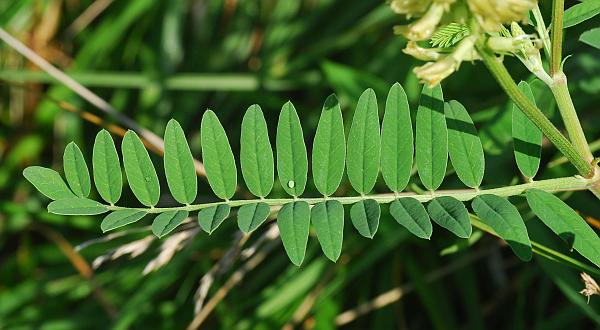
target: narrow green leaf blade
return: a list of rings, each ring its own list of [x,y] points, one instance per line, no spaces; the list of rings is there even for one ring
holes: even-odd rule
[[[279,229],[281,238],[286,252],[292,263],[297,266],[301,265],[305,256],[305,253],[308,240],[310,220],[310,210],[309,205],[304,201],[285,204],[281,209],[278,214],[277,224]]]
[[[142,142],[136,133],[130,130],[125,135],[122,142],[123,163],[129,184],[134,194],[141,203],[146,206],[155,206],[158,202],[160,195],[160,188],[157,173],[150,159],[149,155]]]
[[[590,30],[589,30],[581,34],[579,40],[597,49],[600,49],[600,28],[595,28]]]
[[[401,198],[394,201],[390,204],[390,213],[396,221],[414,235],[420,238],[426,239],[430,239],[433,228],[428,214],[421,202],[411,197]]]
[[[576,25],[585,21],[599,14],[600,14],[600,2],[591,0],[590,1],[586,1],[576,4],[565,10],[563,18],[563,28],[567,28]]]
[[[182,204],[190,204],[195,200],[197,192],[197,181],[195,168],[192,154],[188,144],[183,130],[179,123],[172,118],[167,125],[164,136],[165,151],[164,156],[164,164],[166,177],[168,186],[175,200]]]
[[[253,195],[260,197],[265,197],[270,193],[273,186],[274,178],[274,160],[272,148],[269,139],[267,125],[261,108],[257,105],[253,105],[248,108],[243,118],[241,127],[240,150],[240,159],[242,174],[248,188]]]
[[[169,211],[159,214],[154,220],[152,224],[152,230],[153,234],[159,238],[161,238],[165,236],[171,232],[181,224],[188,216],[190,212],[183,210],[177,210],[175,211]]]
[[[326,257],[333,261],[337,261],[341,253],[343,239],[344,217],[344,210],[342,204],[338,201],[331,200],[319,203],[313,206],[311,213],[311,221],[315,229],[318,240]]]
[[[444,178],[446,170],[448,157],[448,135],[444,110],[443,92],[439,84],[431,89],[425,85],[421,94],[416,117],[416,162],[420,179],[426,188],[432,191],[438,189]]]
[[[369,88],[363,92],[359,99],[353,118],[349,133],[347,147],[347,173],[351,184],[356,191],[362,194],[369,193],[373,188],[378,177],[381,144],[378,108],[375,92]]]
[[[282,108],[279,118],[277,129],[276,141],[277,155],[277,169],[280,182],[285,191],[289,194],[295,197],[300,196],[304,191],[306,185],[308,166],[307,152],[302,129],[296,110],[291,102],[287,102]]]
[[[448,139],[449,153],[452,164],[458,176],[463,183],[471,188],[475,188],[480,186],[484,176],[485,162],[482,144],[472,120],[464,106],[456,101],[452,101],[445,103],[445,113],[448,131]]]
[[[101,230],[105,233],[111,230],[113,230],[138,221],[144,217],[147,213],[140,210],[130,209],[122,210],[115,211],[107,215],[102,221],[101,226]]]
[[[540,129],[519,109],[517,105],[513,104],[512,115],[512,133],[514,141],[514,151],[517,165],[524,177],[531,179],[535,176],[539,168],[541,155],[542,133]],[[526,95],[529,100],[535,104],[535,99],[528,83],[521,80],[518,86],[521,91]]]
[[[380,215],[381,212],[379,204],[374,200],[370,199],[366,199],[353,204],[350,210],[350,217],[354,226],[361,235],[368,238],[373,238],[378,230]]]
[[[240,207],[237,213],[238,222],[238,226],[241,231],[247,234],[252,232],[265,222],[268,217],[270,213],[270,207],[265,203],[253,203],[255,204],[250,204]]]
[[[409,106],[406,94],[404,90],[400,84],[396,83],[391,88],[387,96],[385,112],[383,119],[381,131],[381,171],[384,179],[388,187],[395,192],[400,192],[404,190],[410,179],[414,155],[413,138],[413,130]]]
[[[92,157],[94,181],[96,188],[102,199],[111,204],[115,204],[121,197],[123,183],[120,162],[114,142],[109,132],[103,129],[96,136],[93,148],[93,153]]]
[[[78,146],[74,142],[70,142],[65,148],[63,158],[63,166],[66,179],[72,191],[79,197],[88,197],[91,190],[91,182],[88,168],[82,153]]]
[[[564,241],[578,252],[597,266],[600,267],[600,239],[598,236],[576,212],[559,198],[547,192],[536,189],[528,189],[526,193],[527,202],[532,210],[538,218]]]
[[[326,196],[332,195],[338,188],[342,178],[345,166],[345,136],[341,108],[336,96],[332,94],[326,100],[323,107],[317,128],[314,140],[312,154],[312,167],[315,186],[320,193]]]
[[[224,129],[216,115],[212,110],[207,110],[202,117],[201,128],[202,155],[207,177],[209,184],[216,195],[220,198],[226,200],[230,199],[235,193],[237,185],[237,171],[233,154],[226,134]]]
[[[104,213],[108,212],[108,208],[104,205],[96,201],[85,198],[77,197],[64,199],[56,200],[52,202],[48,205],[48,210],[50,213],[62,215],[95,215]]]
[[[462,202],[452,197],[446,196],[434,198],[428,205],[427,209],[431,219],[439,225],[453,233],[460,238],[467,238],[471,236],[472,228],[467,210]]]
[[[485,194],[475,198],[471,204],[473,209],[482,222],[489,226],[503,239],[507,242],[513,251],[521,260],[528,261],[532,259],[532,248],[525,224],[517,208],[504,198],[495,195]]]
[[[51,169],[38,166],[30,166],[23,170],[23,175],[40,193],[53,200],[57,200],[76,197],[67,186],[59,173]]]
[[[219,227],[224,220],[229,216],[230,212],[230,207],[225,204],[220,204],[222,205],[212,206],[201,210],[198,215],[198,221],[200,225],[203,230],[210,234]]]

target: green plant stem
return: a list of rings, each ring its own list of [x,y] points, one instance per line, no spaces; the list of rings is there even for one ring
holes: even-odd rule
[[[553,83],[549,86],[555,97],[561,116],[563,120],[569,136],[569,138],[575,148],[587,161],[591,163],[593,159],[593,157],[579,120],[568,89],[567,80],[566,76],[562,71],[558,71],[553,77]]]
[[[168,211],[176,211],[181,210],[190,211],[196,211],[213,206],[224,205],[235,207],[262,202],[272,206],[280,206],[291,202],[304,201],[311,205],[317,204],[326,200],[336,200],[343,204],[352,204],[365,199],[371,199],[381,204],[390,203],[399,198],[413,198],[423,203],[431,200],[437,197],[446,196],[453,197],[461,201],[467,201],[484,194],[493,194],[498,196],[507,197],[523,194],[526,190],[534,188],[550,192],[583,190],[588,189],[591,185],[596,184],[598,180],[587,179],[579,176],[567,177],[543,180],[517,185],[498,188],[483,189],[444,190],[420,194],[409,192],[396,194],[392,193],[347,197],[332,197],[265,199],[234,200],[174,207],[156,208],[132,208],[117,206],[107,206],[108,209],[112,211],[128,209],[133,209],[143,211],[149,213],[160,213]]]
[[[583,177],[590,178],[594,176],[594,167],[569,141],[550,121],[519,89],[504,65],[494,54],[490,53],[487,49],[480,47],[479,52],[482,57],[484,62],[492,74],[510,98],[523,112],[532,121],[540,128],[543,133],[574,166]]]
[[[563,24],[564,8],[564,0],[553,0],[552,14],[551,31],[551,48],[550,71],[550,75],[553,76],[558,72],[561,71],[562,51]]]
[[[551,44],[549,35],[542,15],[538,4],[532,9],[532,10],[536,23],[536,29],[543,43],[544,51],[547,57],[550,58],[551,54],[550,55]]]

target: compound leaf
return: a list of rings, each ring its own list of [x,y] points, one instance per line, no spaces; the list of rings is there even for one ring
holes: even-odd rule
[[[404,190],[410,178],[414,154],[413,137],[413,131],[409,106],[406,94],[404,90],[400,84],[396,83],[391,87],[386,100],[385,113],[383,119],[381,131],[381,170],[384,180],[389,188],[395,192],[400,192]]]
[[[375,92],[369,88],[363,92],[359,99],[353,118],[349,133],[347,147],[347,173],[351,184],[356,191],[362,194],[369,193],[373,188],[377,179],[379,170],[380,148],[381,143],[380,136],[380,131],[377,102]]]
[[[429,203],[427,207],[428,212],[432,220],[436,222],[439,225],[453,233],[460,238],[469,238],[472,232],[472,228],[467,210],[462,202],[452,197],[446,196],[443,196],[432,199]]]
[[[114,142],[109,132],[103,129],[96,135],[94,144],[92,157],[94,181],[96,188],[102,199],[111,204],[116,203],[121,197],[123,182],[119,158],[116,149]]]
[[[241,231],[247,234],[252,232],[258,228],[268,217],[270,213],[270,207],[265,203],[254,203],[239,207],[237,214],[238,222],[238,226]]]
[[[188,216],[190,212],[183,210],[176,210],[172,211],[167,211],[158,215],[154,220],[152,224],[152,230],[153,234],[159,238],[161,238],[168,234],[180,225]]]
[[[491,228],[503,239],[507,242],[515,254],[522,260],[529,261],[532,256],[532,248],[525,224],[517,208],[504,198],[499,196],[488,194],[476,197],[472,202],[472,208],[483,223],[487,224]]]
[[[156,171],[150,159],[149,155],[142,142],[136,133],[130,130],[125,135],[122,142],[123,163],[129,184],[134,194],[141,203],[146,206],[155,206],[158,202],[160,195],[160,187]]]
[[[450,159],[455,170],[461,181],[466,185],[473,188],[479,187],[483,179],[485,166],[484,154],[482,144],[472,120],[463,105],[456,101],[452,101],[445,103],[445,113],[448,131],[448,142]]]
[[[212,110],[207,110],[202,117],[201,126],[201,133],[202,155],[207,177],[209,184],[216,195],[220,198],[226,200],[230,199],[235,193],[237,186],[237,171],[233,154],[226,134],[224,129],[216,115]]]
[[[320,193],[326,196],[333,194],[337,189],[341,181],[343,175],[345,164],[345,136],[341,108],[336,96],[332,94],[326,100],[323,107],[317,128],[314,140],[312,154],[312,167],[315,186]]]
[[[129,209],[125,210],[121,210],[115,211],[107,215],[103,220],[101,224],[101,228],[104,233],[111,230],[136,222],[143,218],[147,213],[141,210]]]
[[[295,197],[300,196],[304,191],[307,179],[308,165],[307,153],[301,125],[296,110],[291,102],[287,102],[282,108],[278,121],[276,137],[277,161],[277,169],[280,182],[284,190],[289,194]]]
[[[315,229],[318,240],[326,257],[333,261],[337,261],[341,253],[343,239],[344,217],[344,210],[342,204],[338,201],[331,200],[319,203],[313,206],[311,210],[311,221]]]
[[[88,197],[91,190],[91,182],[88,168],[82,153],[78,146],[74,142],[70,142],[65,148],[63,158],[63,167],[66,179],[72,191],[79,197]]]
[[[419,238],[430,239],[432,232],[432,225],[428,214],[421,202],[411,197],[407,197],[405,198],[400,198],[394,201],[390,205],[390,213],[398,223],[404,227],[410,232]]]
[[[51,169],[38,166],[30,166],[23,170],[23,175],[40,193],[53,200],[57,200],[76,197],[67,186],[59,173]]]
[[[197,181],[195,168],[192,154],[188,144],[183,130],[179,123],[172,118],[167,124],[164,136],[165,151],[164,158],[165,174],[169,188],[175,200],[182,204],[190,204],[195,200],[197,192]]]
[[[432,88],[425,85],[421,94],[416,117],[416,162],[420,179],[427,189],[433,191],[439,188],[444,178],[447,166],[448,152],[448,135],[444,110],[443,92],[439,84]]]
[[[242,174],[248,188],[253,195],[260,197],[266,197],[270,192],[273,186],[274,178],[274,160],[272,148],[269,139],[267,125],[261,108],[257,105],[252,105],[247,110],[242,120],[240,144],[240,159]]]
[[[373,238],[376,233],[378,228],[381,210],[380,209],[380,205],[375,200],[369,199],[358,201],[350,208],[350,214],[351,220],[354,226],[361,235],[368,238]]]

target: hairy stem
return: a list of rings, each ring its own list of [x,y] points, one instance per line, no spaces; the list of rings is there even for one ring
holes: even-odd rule
[[[550,71],[550,75],[553,76],[558,72],[561,71],[562,51],[563,24],[564,8],[564,0],[553,0],[552,14],[551,31],[551,48]]]
[[[543,180],[512,186],[508,186],[499,188],[485,189],[444,190],[420,194],[409,192],[396,194],[392,193],[346,197],[332,197],[265,199],[234,200],[174,207],[156,208],[132,208],[117,206],[107,206],[108,209],[112,211],[128,209],[133,209],[143,211],[149,213],[158,213],[181,210],[190,211],[196,211],[213,206],[224,205],[235,207],[262,202],[272,206],[279,206],[289,203],[303,201],[311,205],[317,204],[326,200],[336,200],[343,204],[352,204],[365,199],[371,199],[381,204],[390,203],[399,198],[413,198],[423,203],[431,200],[437,197],[446,196],[453,197],[461,201],[466,201],[471,200],[478,196],[486,194],[493,194],[499,196],[508,197],[522,194],[528,189],[534,188],[549,192],[572,191],[589,189],[593,185],[599,182],[600,178],[592,179],[588,179],[578,176],[567,177]]]
[[[480,47],[479,52],[484,62],[492,74],[513,102],[522,110],[524,114],[538,126],[544,134],[557,148],[575,167],[582,176],[589,178],[594,177],[594,167],[569,141],[531,101],[521,92],[502,62],[494,55],[484,48]]]

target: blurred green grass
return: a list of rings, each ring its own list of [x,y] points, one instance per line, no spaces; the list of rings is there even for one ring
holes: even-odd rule
[[[400,52],[405,42],[390,32],[399,21],[382,1],[302,0],[279,1],[193,0],[154,1],[149,0],[17,0],[0,2],[0,25],[37,52],[109,101],[116,109],[161,136],[170,117],[182,122],[194,154],[199,155],[200,116],[207,107],[213,109],[224,124],[235,151],[239,149],[239,129],[244,110],[253,103],[261,104],[272,130],[282,103],[292,99],[299,112],[307,140],[312,140],[323,100],[334,91],[340,99],[347,119],[363,89],[373,87],[381,101],[390,85],[397,81],[404,85],[414,112],[420,87],[411,71],[418,63]],[[0,329],[26,329],[185,328],[194,317],[194,295],[200,280],[234,243],[235,224],[228,220],[210,239],[203,233],[194,234],[164,266],[144,276],[141,272],[161,254],[167,240],[146,242],[148,231],[133,233],[83,249],[79,260],[72,246],[101,236],[98,217],[58,217],[45,212],[45,201],[21,176],[22,169],[31,164],[60,167],[64,145],[76,140],[89,160],[93,138],[98,129],[74,113],[64,111],[46,95],[92,113],[101,114],[68,89],[52,81],[3,43],[0,55]],[[298,328],[332,329],[339,325],[359,329],[392,328],[479,329],[486,328],[535,329],[592,328],[600,326],[599,301],[593,297],[589,305],[577,292],[583,288],[575,269],[537,257],[531,263],[522,263],[496,239],[486,234],[470,246],[438,229],[430,242],[411,237],[384,210],[380,231],[373,240],[364,239],[346,225],[343,255],[336,265],[326,260],[312,236],[304,265],[298,269],[289,262],[278,240],[262,261],[235,285],[209,316],[203,328],[245,329]],[[480,63],[466,64],[443,84],[446,99],[458,99],[469,109],[481,133],[487,157],[485,185],[505,185],[518,179],[511,148],[510,118],[505,96]],[[590,142],[600,138],[600,88],[598,51],[576,41],[580,33],[599,23],[597,19],[566,30],[565,53],[574,55],[565,65],[575,102]],[[571,255],[531,214],[524,214],[532,237],[544,245]],[[136,252],[149,245],[139,256],[116,258],[91,271],[93,259],[137,240]],[[600,207],[586,192],[565,196],[584,216],[600,219]],[[238,260],[214,281],[208,292],[209,301],[246,262]],[[569,165],[545,167],[542,177],[574,173]],[[531,79],[517,61],[507,58],[514,79]],[[546,162],[558,157],[556,150],[547,145],[542,159]],[[201,182],[201,202],[213,198],[207,184]],[[244,247],[252,246],[268,230],[266,225]],[[86,25],[73,24],[90,14],[98,14]],[[451,175],[444,184],[449,188],[461,186]],[[363,313],[343,313],[359,306],[367,306]],[[373,299],[390,291],[392,298]],[[456,253],[440,256],[449,246]],[[123,196],[125,203],[132,203],[131,194]],[[548,3],[542,2],[544,12],[548,14]],[[107,7],[94,13],[100,4]]]

